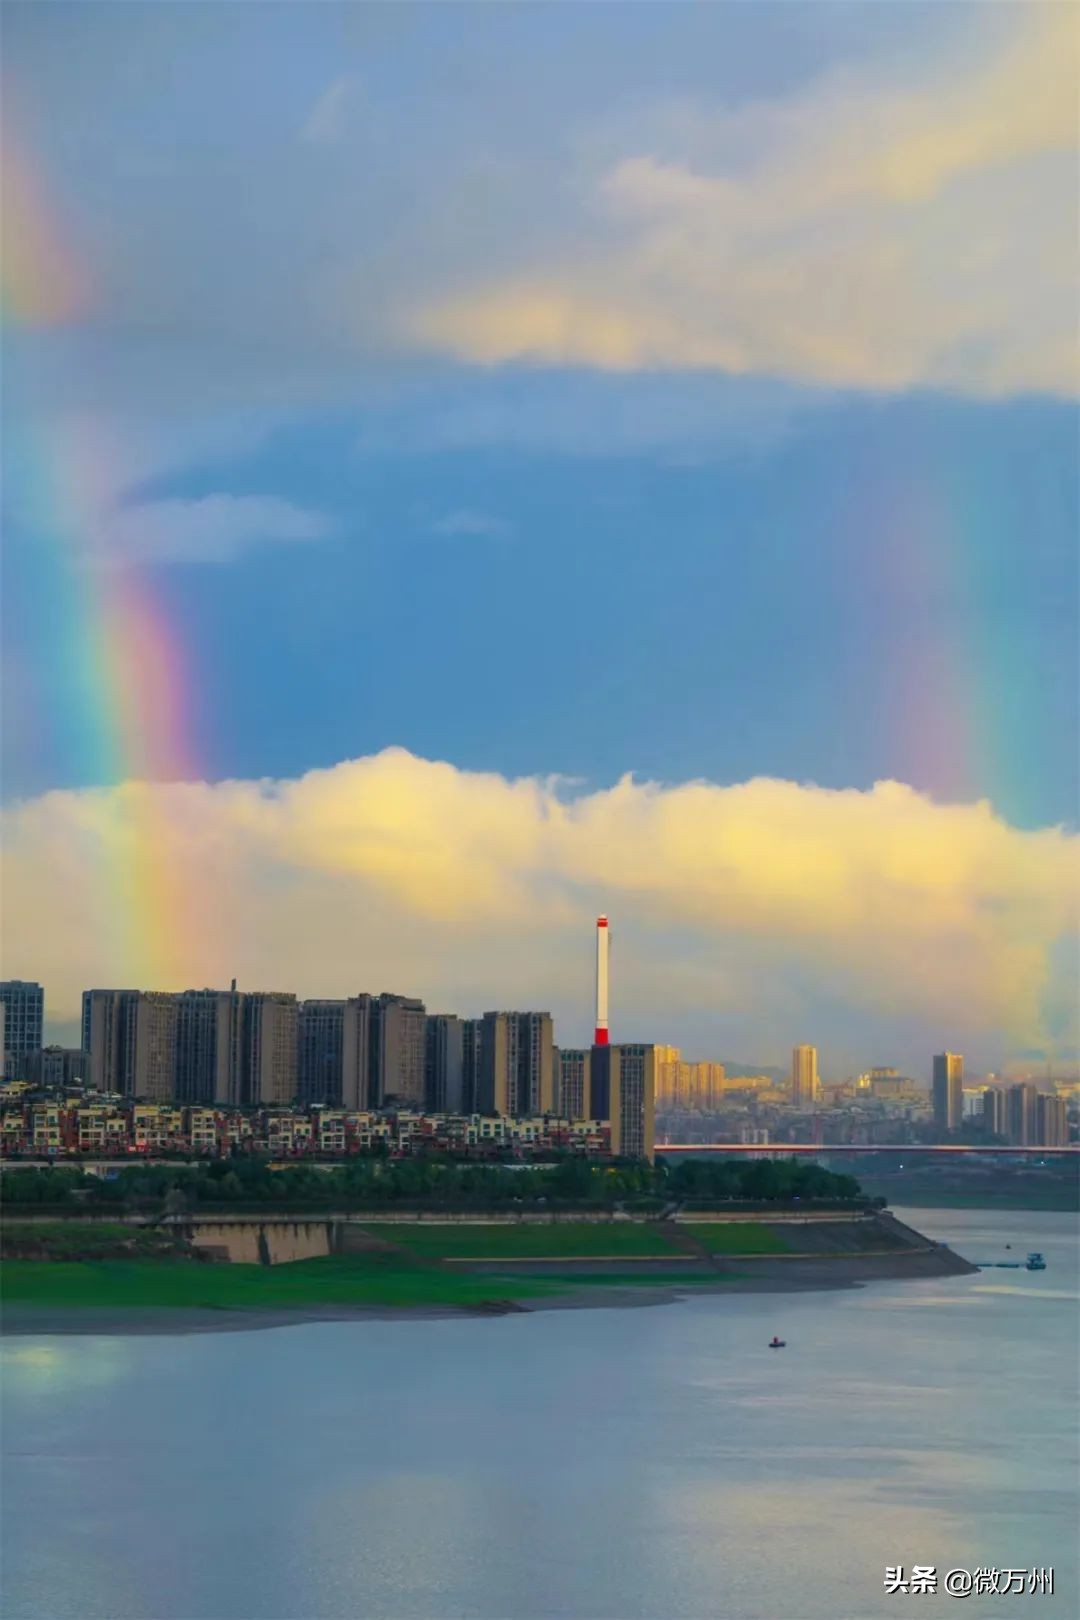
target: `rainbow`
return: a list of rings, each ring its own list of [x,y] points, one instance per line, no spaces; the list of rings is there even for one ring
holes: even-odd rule
[[[881,630],[880,644],[867,650],[888,675],[876,725],[889,750],[889,773],[946,802],[967,803],[987,797],[994,805],[1030,802],[1029,825],[1039,825],[1036,801],[1040,764],[1057,745],[1022,648],[1003,645],[995,633],[1001,584],[994,575],[998,533],[1009,533],[1016,517],[995,493],[985,465],[974,458],[947,461],[919,439],[897,447],[883,465],[870,452],[863,467],[854,467],[848,497],[836,513],[838,548],[835,587],[845,595],[852,624],[869,621]],[[1033,499],[1052,499],[1053,479],[1032,480]],[[889,624],[898,617],[907,627],[902,639],[890,634]],[[909,477],[891,470],[907,450]],[[888,611],[891,604],[904,607],[900,616]]]
[[[51,603],[49,689],[37,706],[59,774],[113,791],[86,850],[87,882],[82,904],[57,926],[87,928],[108,939],[113,970],[138,987],[181,988],[196,959],[197,921],[184,861],[183,793],[162,794],[159,784],[198,781],[188,708],[190,686],[180,635],[146,571],[133,564],[109,568],[103,561],[111,497],[125,485],[123,456],[96,422],[43,419],[31,410],[6,424],[7,461],[16,474],[22,513],[31,525],[38,551],[35,562],[42,599]],[[4,224],[0,293],[5,329],[59,327],[77,320],[94,307],[94,284],[52,202],[40,166],[31,164],[5,121],[2,157]]]

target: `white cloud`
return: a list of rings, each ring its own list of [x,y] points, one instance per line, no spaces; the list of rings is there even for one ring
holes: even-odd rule
[[[216,494],[190,499],[169,498],[118,507],[97,525],[97,539],[89,560],[106,566],[170,561],[219,563],[229,561],[253,546],[271,543],[298,543],[325,539],[332,529],[326,517],[277,497]]]
[[[989,396],[1020,391],[1075,392],[1079,378],[1074,296],[1078,263],[1076,100],[1080,38],[1072,6],[1019,7],[1005,43],[957,61],[930,61],[916,84],[833,75],[790,102],[760,104],[694,121],[694,136],[672,154],[640,149],[576,179],[589,201],[585,219],[555,216],[547,245],[527,265],[420,304],[404,321],[412,341],[477,363],[526,361],[607,369],[694,368],[872,389],[937,386]]]
[[[430,525],[430,532],[447,537],[486,537],[497,538],[506,536],[509,532],[508,525],[502,520],[490,514],[471,509],[458,509],[439,518]]]
[[[1060,941],[1076,931],[1078,839],[1059,830],[1018,831],[983,804],[941,805],[896,782],[844,793],[764,778],[725,788],[701,781],[671,786],[624,781],[588,794],[553,779],[503,779],[391,750],[287,781],[162,785],[45,794],[4,814],[6,971],[45,980],[52,1017],[72,1016],[88,983],[240,983],[335,995],[359,988],[414,990],[432,1005],[472,1012],[497,1004],[551,1006],[566,1041],[584,1037],[589,1018],[591,918],[607,909],[615,927],[617,1027],[627,1036],[688,1041],[715,1054],[778,1061],[797,1039],[817,1039],[833,1072],[846,1061],[916,1061],[945,1042],[986,1061],[1075,1041],[1076,988],[1066,983]]]

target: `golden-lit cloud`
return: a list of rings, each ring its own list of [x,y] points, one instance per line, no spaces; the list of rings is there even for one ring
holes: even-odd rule
[[[470,772],[394,749],[287,781],[173,785],[53,792],[10,808],[4,816],[4,955],[7,974],[44,980],[52,1017],[73,1017],[84,986],[146,983],[140,940],[167,929],[179,987],[239,979],[242,985],[330,995],[388,988],[422,994],[430,1005],[472,1013],[497,1004],[552,1007],[565,1042],[582,1039],[589,1024],[590,922],[599,909],[612,914],[616,957],[616,1020],[626,1037],[674,1039],[774,1061],[807,1032],[845,1056],[877,1030],[917,1051],[963,1039],[994,1058],[1076,1039],[1062,1022],[1076,1007],[1059,953],[1075,932],[1078,912],[1077,838],[1057,829],[1021,831],[999,819],[988,804],[942,805],[894,781],[844,792],[764,778],[729,787],[700,782],[668,786],[625,778],[610,788],[584,793],[561,781]],[[156,863],[169,870],[147,889],[123,879],[126,870],[146,877]]]
[[[632,149],[568,189],[588,197],[585,219],[553,216],[547,252],[534,250],[529,264],[421,305],[405,322],[413,341],[477,362],[527,361],[620,370],[671,367],[791,377],[809,382],[874,389],[938,386],[987,395],[1033,390],[1072,394],[1079,376],[1075,312],[1077,252],[1077,85],[1080,74],[1080,25],[1071,6],[1015,7],[1005,26],[969,32],[967,51],[920,63],[916,80],[835,72],[795,98],[711,115],[698,109],[638,137],[664,151]]]

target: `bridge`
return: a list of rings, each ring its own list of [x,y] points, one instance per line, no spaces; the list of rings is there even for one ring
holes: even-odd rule
[[[665,1143],[655,1144],[655,1154],[662,1155],[679,1153],[764,1154],[791,1154],[908,1155],[930,1155],[1002,1157],[1047,1159],[1080,1154],[1080,1145],[1049,1147],[1025,1146],[980,1146],[945,1144],[903,1144],[799,1143],[776,1142],[760,1143]]]

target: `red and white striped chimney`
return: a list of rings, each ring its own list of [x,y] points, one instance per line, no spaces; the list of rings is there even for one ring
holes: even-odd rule
[[[607,1046],[609,1042],[608,1013],[609,959],[609,937],[608,920],[606,916],[599,916],[596,925],[596,1020],[594,1044],[598,1046]]]

